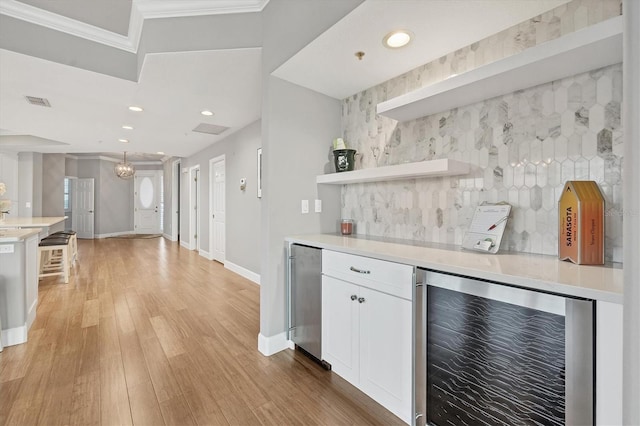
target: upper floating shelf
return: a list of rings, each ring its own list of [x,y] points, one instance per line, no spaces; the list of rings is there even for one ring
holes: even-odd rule
[[[353,171],[328,174],[317,176],[316,181],[319,184],[346,184],[367,182],[397,180],[400,179],[410,179],[423,177],[446,176],[465,174],[469,172],[469,164],[455,160],[446,159],[433,160],[364,169]]]
[[[622,62],[623,58],[622,47],[623,17],[619,16],[602,22],[530,48],[522,52],[480,67],[378,104],[377,109],[378,114],[403,122],[474,103],[585,72]]]

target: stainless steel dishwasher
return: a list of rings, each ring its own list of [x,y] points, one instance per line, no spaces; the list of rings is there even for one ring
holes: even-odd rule
[[[287,253],[288,272],[287,276],[288,298],[288,338],[300,349],[320,362],[322,354],[321,335],[322,269],[322,249],[298,244],[289,243]]]

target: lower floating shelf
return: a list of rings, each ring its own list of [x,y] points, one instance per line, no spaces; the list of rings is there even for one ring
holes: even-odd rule
[[[426,177],[435,177],[467,174],[470,169],[469,164],[455,160],[447,159],[432,160],[380,167],[364,169],[352,171],[321,175],[317,176],[316,183],[321,184],[347,184],[367,182],[383,181],[405,179],[412,179]]]

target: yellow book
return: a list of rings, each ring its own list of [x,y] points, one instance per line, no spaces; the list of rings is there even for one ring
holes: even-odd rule
[[[559,202],[559,244],[558,251],[560,260],[568,260],[578,264],[604,264],[604,197],[595,181],[567,181]]]

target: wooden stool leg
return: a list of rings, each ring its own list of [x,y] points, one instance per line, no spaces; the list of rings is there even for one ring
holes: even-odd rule
[[[67,283],[69,282],[69,278],[70,262],[68,250],[68,245],[67,245],[62,248],[62,262],[63,270],[64,282]]]

